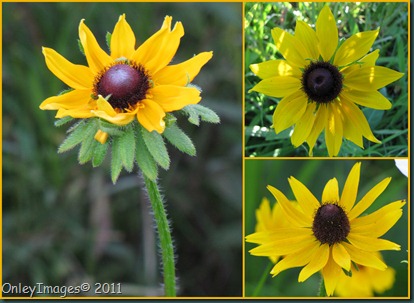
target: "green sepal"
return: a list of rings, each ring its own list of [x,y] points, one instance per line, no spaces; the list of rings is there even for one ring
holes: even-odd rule
[[[141,130],[140,131],[141,126],[137,124],[137,128],[135,140],[136,140],[136,161],[138,166],[146,177],[153,181],[156,181],[158,174],[158,169],[157,164],[148,149],[144,141]]]
[[[55,121],[54,124],[57,127],[59,127],[72,121],[73,120],[75,119],[69,116],[65,116],[67,117],[64,117]]]
[[[93,167],[97,167],[101,165],[106,156],[106,154],[108,150],[109,145],[108,141],[103,144],[102,144],[98,142],[97,146],[95,146],[93,153],[92,161],[92,165]]]
[[[170,163],[170,159],[165,144],[161,135],[157,131],[148,132],[145,128],[141,127],[141,132],[146,146],[154,159],[160,166],[166,170],[168,170]]]
[[[122,128],[116,125],[110,123],[103,120],[99,119],[98,126],[101,131],[108,133],[109,136],[118,136],[123,135],[124,131]]]
[[[117,140],[120,147],[119,153],[121,160],[122,164],[124,167],[128,172],[132,172],[134,164],[135,154],[135,144],[134,131],[133,127],[127,127],[124,131],[123,135],[118,137],[114,137],[115,142]]]
[[[121,172],[123,165],[122,166],[121,153],[122,146],[120,143],[119,137],[114,137],[113,140],[112,148],[111,169],[111,179],[113,183],[114,184],[115,184]]]
[[[107,32],[105,37],[107,46],[110,51],[111,47],[110,49],[111,42],[111,38],[112,34],[109,32]]]
[[[199,126],[200,120],[211,123],[216,123],[214,124],[220,123],[220,119],[219,117],[215,112],[208,108],[198,104],[192,104],[186,106],[182,109],[189,117],[188,116],[188,121],[193,124]]]
[[[85,138],[85,133],[87,133],[89,129],[93,128],[95,123],[94,124],[94,119],[90,119],[86,121],[84,120],[83,120],[71,127],[68,131],[70,134],[63,142],[59,147],[58,149],[58,153],[62,153],[67,151],[73,148],[77,145],[81,143]]]
[[[167,129],[170,125],[171,125],[175,124],[177,120],[177,118],[173,115],[169,113],[166,113],[166,115],[164,119],[165,125]]]
[[[343,268],[342,269],[343,272],[346,276],[351,277],[352,277],[352,270],[348,271]]]
[[[76,40],[78,41],[78,46],[79,50],[82,54],[83,55],[85,56],[84,48],[80,40],[81,39]]]
[[[196,150],[194,145],[191,140],[177,125],[178,124],[173,124],[165,129],[163,135],[169,142],[181,151],[191,156],[195,156],[196,154]]]
[[[94,134],[95,135],[98,129],[97,122],[96,124],[96,119],[92,119],[89,123],[90,127],[86,130],[84,131],[83,136],[84,134],[84,139],[82,140],[80,149],[78,155],[78,160],[80,164],[84,164],[92,159],[94,153],[94,149],[98,146],[96,145],[100,143],[94,139]]]

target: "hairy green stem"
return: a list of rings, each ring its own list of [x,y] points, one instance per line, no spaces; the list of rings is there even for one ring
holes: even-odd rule
[[[153,210],[155,220],[157,225],[157,229],[161,247],[163,271],[164,277],[164,284],[165,296],[170,297],[175,297],[176,295],[175,266],[174,261],[174,250],[172,242],[171,232],[169,226],[166,211],[165,212],[163,201],[156,182],[151,180],[144,175],[143,176]]]

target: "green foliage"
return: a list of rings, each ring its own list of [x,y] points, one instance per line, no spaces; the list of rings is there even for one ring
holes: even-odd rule
[[[172,124],[170,127],[166,128],[163,134],[164,137],[173,145],[181,151],[191,156],[195,156],[196,154],[196,150],[194,145],[191,140],[176,124]]]
[[[136,160],[138,165],[142,171],[144,175],[148,177],[150,180],[154,181],[157,179],[158,171],[158,165],[149,151],[144,141],[141,130],[140,131],[141,126],[137,125],[136,138]]]
[[[194,104],[192,105],[188,105],[181,110],[186,113],[188,116],[188,121],[193,124],[199,126],[200,122],[200,118],[203,121],[211,123],[220,123],[220,119],[218,115],[213,111],[206,107],[198,104]]]
[[[163,168],[167,170],[170,164],[170,159],[163,139],[161,135],[155,131],[149,132],[142,127],[141,130],[142,137],[145,144],[155,161]]]
[[[281,134],[276,135],[272,127],[272,115],[280,99],[248,91],[261,80],[248,69],[251,64],[283,58],[276,48],[270,32],[274,27],[279,27],[293,34],[296,20],[302,20],[313,26],[320,11],[324,5],[329,5],[337,21],[338,31],[342,40],[358,32],[372,30],[380,28],[380,32],[371,50],[380,49],[380,56],[376,64],[384,66],[405,73],[404,77],[379,91],[393,103],[392,109],[384,112],[363,107],[363,111],[376,137],[381,140],[383,144],[376,144],[364,139],[364,149],[360,148],[353,143],[344,139],[339,156],[406,156],[408,152],[408,128],[407,59],[408,47],[406,42],[408,38],[407,3],[382,3],[366,2],[356,3],[352,2],[340,3],[297,2],[292,3],[258,3],[250,2],[245,5],[245,127],[245,154],[250,157],[299,156],[308,156],[308,150],[307,143],[295,149],[290,141],[292,127]],[[327,156],[324,133],[322,132],[313,151],[313,156]]]

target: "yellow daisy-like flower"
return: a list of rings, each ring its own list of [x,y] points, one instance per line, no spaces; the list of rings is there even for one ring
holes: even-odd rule
[[[350,272],[352,262],[384,271],[387,267],[381,259],[376,256],[376,251],[387,250],[400,250],[400,245],[380,238],[395,224],[402,215],[402,207],[406,202],[402,200],[391,203],[368,215],[360,216],[386,188],[392,178],[385,178],[369,191],[360,201],[356,203],[360,173],[361,163],[356,163],[351,170],[343,188],[342,196],[339,196],[338,182],[336,178],[329,180],[325,187],[320,201],[299,181],[292,176],[288,180],[299,207],[294,207],[284,194],[272,186],[268,186],[269,190],[281,206],[285,218],[291,226],[271,231],[256,232],[246,237],[246,241],[260,245],[249,252],[253,255],[270,257],[277,256],[285,256],[273,268],[270,273],[275,276],[285,269],[296,267],[303,267],[299,275],[298,281],[303,282],[316,272],[321,271],[324,281],[325,288],[329,296],[333,294],[343,270]]]
[[[164,118],[166,113],[181,109],[187,105],[198,103],[201,99],[199,89],[187,86],[195,77],[203,66],[212,58],[212,52],[203,52],[184,62],[174,65],[169,65],[179,46],[181,37],[185,34],[182,22],[177,22],[171,30],[172,17],[166,16],[161,28],[140,46],[135,48],[136,41],[135,36],[124,15],[121,15],[113,31],[110,41],[110,55],[102,50],[90,29],[81,21],[79,27],[79,37],[89,66],[74,65],[52,49],[44,47],[43,52],[48,68],[61,80],[74,90],[61,95],[48,98],[41,103],[40,108],[44,110],[57,110],[57,118],[68,116],[75,118],[86,118],[99,117],[113,124],[121,126],[129,123],[136,119],[146,130],[161,133],[165,130]],[[103,143],[108,135],[101,131],[95,135],[95,139]]]
[[[295,36],[279,28],[274,28],[271,33],[277,48],[286,60],[273,60],[251,65],[251,70],[263,80],[250,90],[274,97],[283,98],[277,106],[273,116],[273,124],[276,134],[294,125],[294,130],[290,140],[296,148],[306,141],[309,146],[309,154],[312,155],[312,150],[321,132],[325,129],[325,139],[329,156],[335,156],[339,153],[343,137],[363,148],[363,136],[374,143],[381,143],[373,134],[365,117],[358,105],[383,110],[391,109],[391,103],[377,90],[402,77],[403,74],[382,66],[376,66],[375,63],[379,55],[379,49],[367,55],[379,33],[379,29],[354,34],[338,46],[338,31],[334,17],[329,7],[325,6],[321,11],[316,22],[316,31],[303,21],[296,21]]]
[[[373,297],[374,293],[380,294],[392,288],[395,281],[396,272],[393,268],[389,267],[382,271],[371,267],[368,267],[358,264],[358,270],[352,270],[352,277],[348,276],[344,273],[342,273],[334,293],[342,297]],[[382,255],[376,251],[375,256],[382,261]]]

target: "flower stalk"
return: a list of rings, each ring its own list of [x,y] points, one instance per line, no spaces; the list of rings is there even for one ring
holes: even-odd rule
[[[151,204],[157,227],[158,236],[159,238],[162,256],[162,262],[164,278],[164,286],[165,296],[170,297],[176,297],[175,269],[174,258],[174,249],[172,241],[171,232],[169,225],[165,208],[157,183],[143,175],[144,177],[145,184]]]

